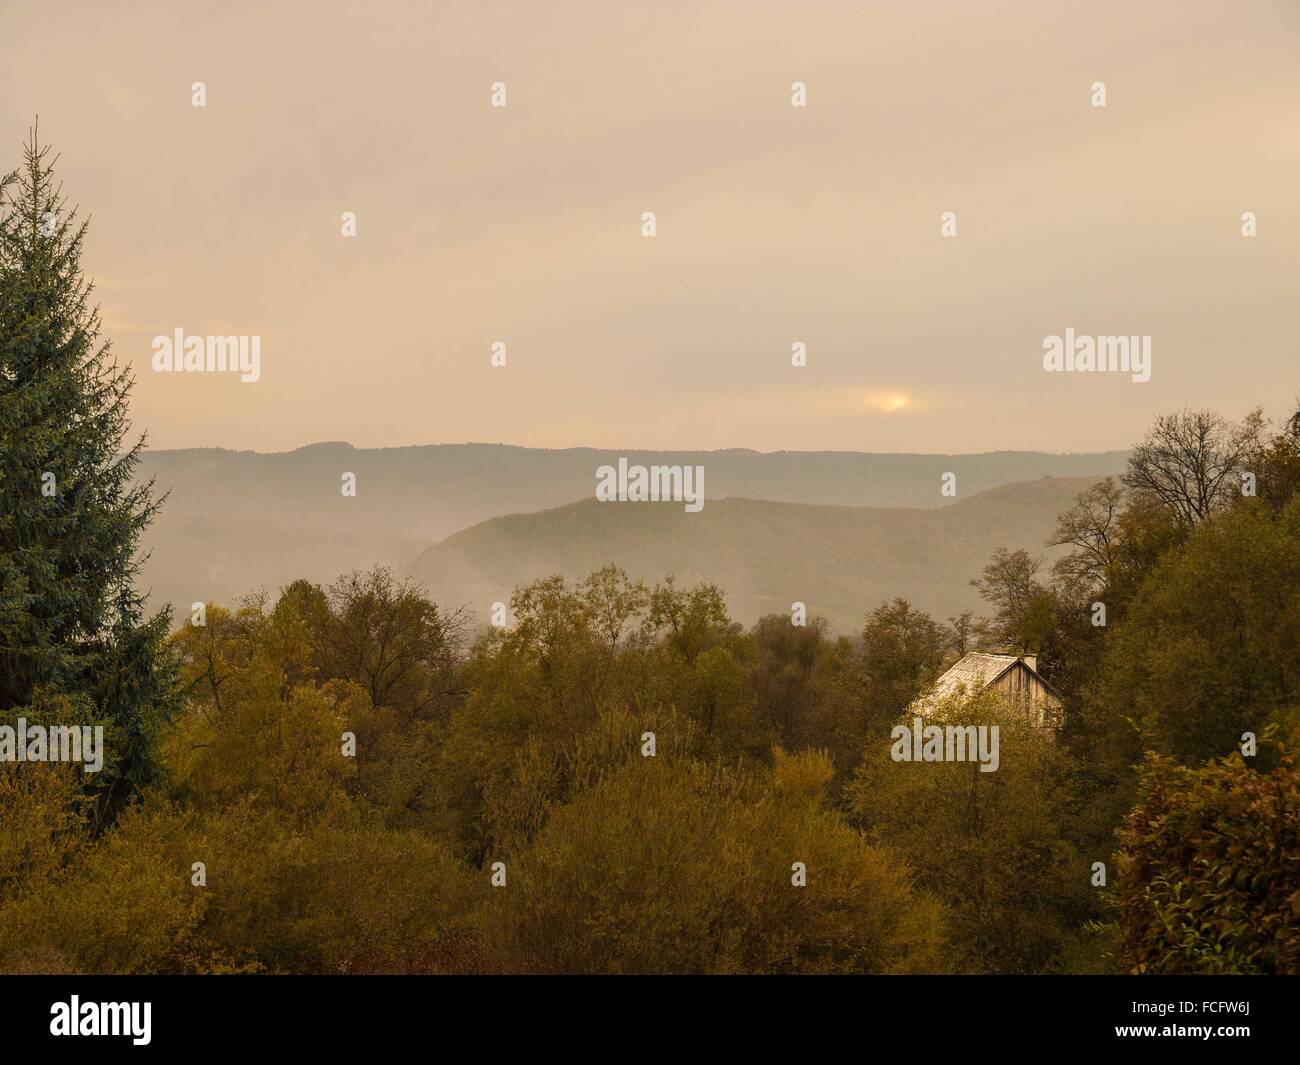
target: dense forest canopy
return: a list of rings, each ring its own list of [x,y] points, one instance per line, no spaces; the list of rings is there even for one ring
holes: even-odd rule
[[[1300,503],[1293,486],[1300,456],[1294,432],[1261,433],[1251,463],[1276,470],[1255,497],[1228,498],[1194,523],[1138,488],[1103,482],[1061,518],[1060,537],[1080,541],[1067,561],[1044,574],[1032,558],[998,554],[978,577],[989,615],[939,622],[899,599],[870,611],[857,638],[828,636],[823,622],[773,614],[746,630],[731,621],[718,587],[644,586],[610,565],[575,586],[551,577],[516,590],[507,627],[482,627],[384,570],[348,574],[325,589],[303,581],[181,625],[171,639],[181,705],[157,744],[165,772],[103,831],[86,819],[86,783],[72,766],[4,766],[0,801],[17,832],[4,840],[0,949],[6,968],[88,971],[599,971],[812,972],[1295,971],[1296,777],[1286,741],[1300,721]],[[960,695],[945,716],[1002,725],[1001,767],[987,776],[964,765],[900,765],[888,758],[889,730],[963,649],[1038,649],[1040,668],[1067,700],[1060,734],[1026,725],[990,692]],[[1233,874],[1226,889],[1193,860],[1209,848]],[[1168,884],[1181,876],[1200,885],[1196,908]],[[1178,834],[1158,811],[1178,802]],[[1107,604],[1107,624],[1092,625],[1094,602]],[[1240,754],[1246,732],[1259,738],[1253,757]],[[203,862],[206,886],[191,884],[193,863]],[[806,870],[806,887],[791,886],[795,862]]]
[[[1121,476],[1090,485],[1059,518],[1054,565],[1023,549],[998,549],[971,578],[987,610],[937,619],[903,599],[864,604],[857,634],[832,636],[824,619],[775,612],[746,627],[731,619],[723,587],[634,580],[612,561],[577,583],[543,574],[513,590],[506,625],[483,625],[459,604],[381,567],[198,608],[176,620],[146,617],[133,587],[139,535],[157,506],[148,487],[130,486],[139,444],[126,440],[129,376],[110,361],[78,262],[84,228],[61,204],[42,148],[33,140],[22,175],[4,182],[0,249],[0,724],[85,721],[104,728],[109,755],[100,774],[74,764],[0,763],[0,972],[565,972],[834,973],[1293,972],[1300,968],[1300,821],[1294,753],[1300,701],[1300,411],[1283,425],[1187,409],[1158,417]],[[949,665],[971,649],[1032,655],[1064,707],[1059,729],[1036,727],[992,689],[952,692],[934,712],[945,721],[1001,728],[999,767],[893,761],[889,735]]]

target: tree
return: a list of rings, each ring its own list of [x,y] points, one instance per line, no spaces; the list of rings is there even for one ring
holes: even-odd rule
[[[26,895],[0,905],[0,972],[149,973],[436,973],[481,968],[472,917],[487,887],[436,841],[419,833],[387,830],[359,811],[344,809],[302,824],[289,823],[249,803],[197,812],[155,800],[128,810],[74,866],[38,883]],[[200,890],[190,885],[190,868],[197,859],[204,862],[208,883]]]
[[[1154,498],[1185,526],[1193,526],[1240,497],[1240,480],[1248,455],[1257,448],[1263,424],[1258,411],[1236,425],[1214,411],[1187,409],[1159,417],[1145,438],[1134,450],[1122,480],[1132,491]]]
[[[647,616],[648,596],[641,584],[609,566],[572,588],[558,575],[516,589],[511,599],[512,628],[494,628],[476,643],[464,667],[468,698],[453,710],[444,736],[440,740],[435,786],[453,831],[477,859],[495,842],[483,823],[485,791],[501,796],[518,782],[522,764],[516,755],[531,742],[538,748],[528,766],[550,764],[595,726],[606,709],[647,702],[637,691],[649,672],[639,667],[638,649]]]
[[[1013,551],[1002,548],[997,550],[979,578],[971,581],[983,598],[996,608],[994,619],[984,625],[986,635],[1006,648],[1022,653],[1043,651],[1055,629],[1056,617],[1055,601],[1050,589],[1036,577],[1044,560],[1030,556],[1024,549]]]
[[[985,773],[975,761],[894,762],[888,735],[875,738],[845,792],[852,818],[874,843],[886,843],[908,857],[918,888],[936,894],[950,910],[945,951],[950,965],[959,972],[1034,973],[1058,969],[1062,950],[1075,945],[1079,927],[1093,914],[1086,863],[1066,831],[1073,799],[1065,783],[1069,758],[1047,731],[1027,723],[1021,713],[990,689],[969,696],[958,691],[933,709],[932,723],[999,727],[999,767]]]
[[[445,611],[428,598],[414,579],[398,579],[384,566],[365,572],[353,572],[339,578],[328,590],[328,612],[321,613],[318,599],[298,581],[285,590],[304,610],[308,626],[322,626],[329,651],[326,661],[327,676],[351,681],[366,689],[374,706],[389,706],[404,716],[447,716],[459,695],[459,666],[466,622],[462,611]]]
[[[703,584],[686,591],[676,589],[673,579],[669,577],[664,583],[653,590],[649,602],[649,623],[655,630],[668,629],[668,646],[682,655],[688,665],[693,665],[700,653],[730,632],[730,623],[722,591],[714,584]]]
[[[1125,968],[1134,974],[1300,974],[1300,772],[1284,746],[1280,764],[1267,773],[1249,769],[1239,753],[1193,770],[1151,754],[1144,764],[1139,802],[1124,821],[1115,894],[1119,917],[1121,958]]]
[[[956,616],[949,618],[950,642],[953,649],[959,657],[964,656],[974,645],[975,625],[973,612],[965,611]]]
[[[48,151],[32,132],[19,178],[6,180],[0,198],[0,714],[12,716],[48,691],[72,695],[82,717],[105,724],[109,759],[94,781],[97,823],[112,815],[129,797],[157,775],[156,739],[174,705],[172,674],[164,649],[169,611],[146,618],[141,597],[134,588],[139,537],[158,509],[151,484],[133,481],[145,437],[126,444],[131,374],[111,359],[109,342],[99,340],[100,318],[79,263],[88,226],[67,205],[54,179]]]
[[[1054,564],[1054,570],[1061,579],[1074,582],[1099,593],[1106,592],[1120,549],[1118,530],[1119,518],[1124,508],[1124,488],[1110,476],[1093,485],[1078,496],[1073,507],[1059,515],[1057,528],[1050,542],[1051,546],[1068,546],[1075,549],[1072,553]]]
[[[810,752],[789,756],[777,750],[772,769],[746,773],[695,760],[633,755],[624,764],[554,812],[528,849],[509,865],[510,887],[493,894],[494,913],[488,927],[509,970],[542,973],[868,973],[935,971],[943,965],[937,949],[943,913],[931,895],[914,889],[901,853],[869,843],[824,802],[832,770],[823,756]],[[806,887],[791,883],[795,861],[806,869]]]
[[[816,700],[813,678],[815,668],[829,648],[826,638],[827,624],[823,618],[813,618],[808,625],[794,626],[786,614],[772,614],[760,618],[749,634],[755,651],[751,672],[751,680],[760,716],[777,730],[782,745],[800,745],[808,731],[808,719]]]
[[[1278,432],[1266,435],[1251,450],[1246,459],[1246,467],[1256,476],[1256,489],[1258,497],[1275,510],[1281,510],[1300,490],[1300,407],[1296,408]]]
[[[875,723],[890,721],[900,713],[937,678],[943,660],[947,639],[943,629],[928,613],[916,609],[905,599],[897,598],[878,607],[866,620],[862,634],[862,660],[865,676],[867,715]]]
[[[1199,525],[1179,550],[1166,553],[1135,594],[1124,619],[1110,631],[1099,667],[1088,688],[1086,714],[1097,742],[1113,752],[1105,760],[1117,767],[1132,765],[1148,749],[1191,765],[1229,752],[1240,744],[1244,730],[1259,733],[1273,715],[1300,700],[1300,515],[1300,498],[1278,514],[1252,499]]]

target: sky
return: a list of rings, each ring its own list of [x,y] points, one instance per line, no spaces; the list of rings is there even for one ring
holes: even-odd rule
[[[0,0],[0,170],[17,166],[32,121],[56,152],[64,193],[92,218],[85,259],[116,356],[134,367],[133,422],[157,448],[214,446],[275,452],[329,439],[370,447],[472,441],[563,447],[970,452],[1003,449],[1090,451],[1131,446],[1157,414],[1186,405],[1286,415],[1300,387],[1300,3],[1290,0],[1130,2],[541,2],[201,2]],[[152,339],[174,334],[260,336],[261,377],[154,371]],[[1150,336],[1152,376],[1046,372],[1044,338],[1074,334]],[[505,344],[506,366],[491,365],[493,343]],[[356,236],[342,235],[344,211],[356,215]],[[791,365],[793,344],[806,345],[806,366]],[[1242,236],[1243,212],[1254,213],[1256,236]],[[805,85],[806,107],[792,106],[793,83]],[[493,83],[505,84],[505,107],[492,106]]]

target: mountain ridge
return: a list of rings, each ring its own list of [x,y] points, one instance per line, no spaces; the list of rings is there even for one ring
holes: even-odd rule
[[[688,514],[674,503],[599,503],[594,498],[533,513],[500,516],[459,532],[421,552],[406,568],[438,599],[454,605],[467,604],[481,621],[493,602],[508,602],[513,587],[557,573],[573,582],[609,562],[650,583],[673,575],[681,586],[709,580],[722,586],[734,617],[748,625],[765,613],[789,613],[793,602],[804,602],[810,615],[825,616],[837,631],[855,631],[867,611],[898,595],[942,619],[982,605],[970,583],[997,547],[1024,548],[1049,560],[1061,552],[1046,545],[1059,513],[1097,478],[1049,478],[1003,486],[936,508],[878,508],[778,502],[735,497],[710,500],[699,514]]]
[[[993,452],[974,455],[899,455],[852,452],[655,451],[527,448],[517,445],[418,445],[388,449],[358,449],[347,443],[325,441],[288,452],[269,453],[213,448],[144,451],[137,475],[171,494],[141,545],[149,555],[140,576],[154,606],[168,601],[185,610],[195,601],[229,602],[260,587],[272,592],[297,577],[327,583],[343,572],[383,564],[398,568],[455,534],[497,517],[534,513],[594,498],[597,467],[625,455],[631,463],[704,464],[706,472],[706,511],[728,498],[765,499],[772,502],[855,507],[942,509],[951,502],[940,495],[941,474],[955,472],[960,499],[1000,485],[1051,475],[1101,476],[1122,470],[1128,452],[1052,454],[1044,452]],[[340,493],[344,473],[356,474],[356,497]]]

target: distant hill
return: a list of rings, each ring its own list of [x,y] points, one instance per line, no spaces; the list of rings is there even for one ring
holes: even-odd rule
[[[1055,527],[1056,518],[1095,477],[1045,478],[992,489],[939,508],[869,508],[782,503],[740,498],[710,500],[699,514],[687,514],[680,504],[582,502],[538,513],[496,518],[455,535],[422,553],[409,567],[439,601],[470,604],[481,622],[493,601],[507,601],[514,586],[555,572],[576,580],[610,561],[649,582],[674,574],[680,586],[708,580],[723,586],[733,617],[747,623],[766,613],[788,613],[792,601],[806,602],[810,615],[825,615],[838,631],[856,631],[866,613],[888,598],[902,596],[941,619],[982,606],[970,583],[998,547],[1021,548],[1055,558],[1043,544]]]
[[[942,472],[955,472],[962,497],[1003,484],[1046,476],[1104,475],[1122,470],[1127,452],[1063,455],[1032,452],[1000,452],[971,455],[879,455],[843,452],[660,452],[582,448],[550,450],[495,444],[438,445],[362,450],[345,443],[322,443],[282,453],[197,449],[145,452],[140,471],[171,495],[142,545],[152,553],[141,577],[154,605],[167,601],[187,607],[196,600],[229,601],[263,585],[270,593],[297,576],[325,582],[348,570],[381,563],[403,565],[431,544],[494,517],[539,511],[595,496],[595,468],[625,454],[634,463],[704,464],[708,514],[724,496],[795,503],[885,507],[933,507],[945,502],[938,492]],[[339,488],[344,472],[357,475],[357,497],[343,498]]]

